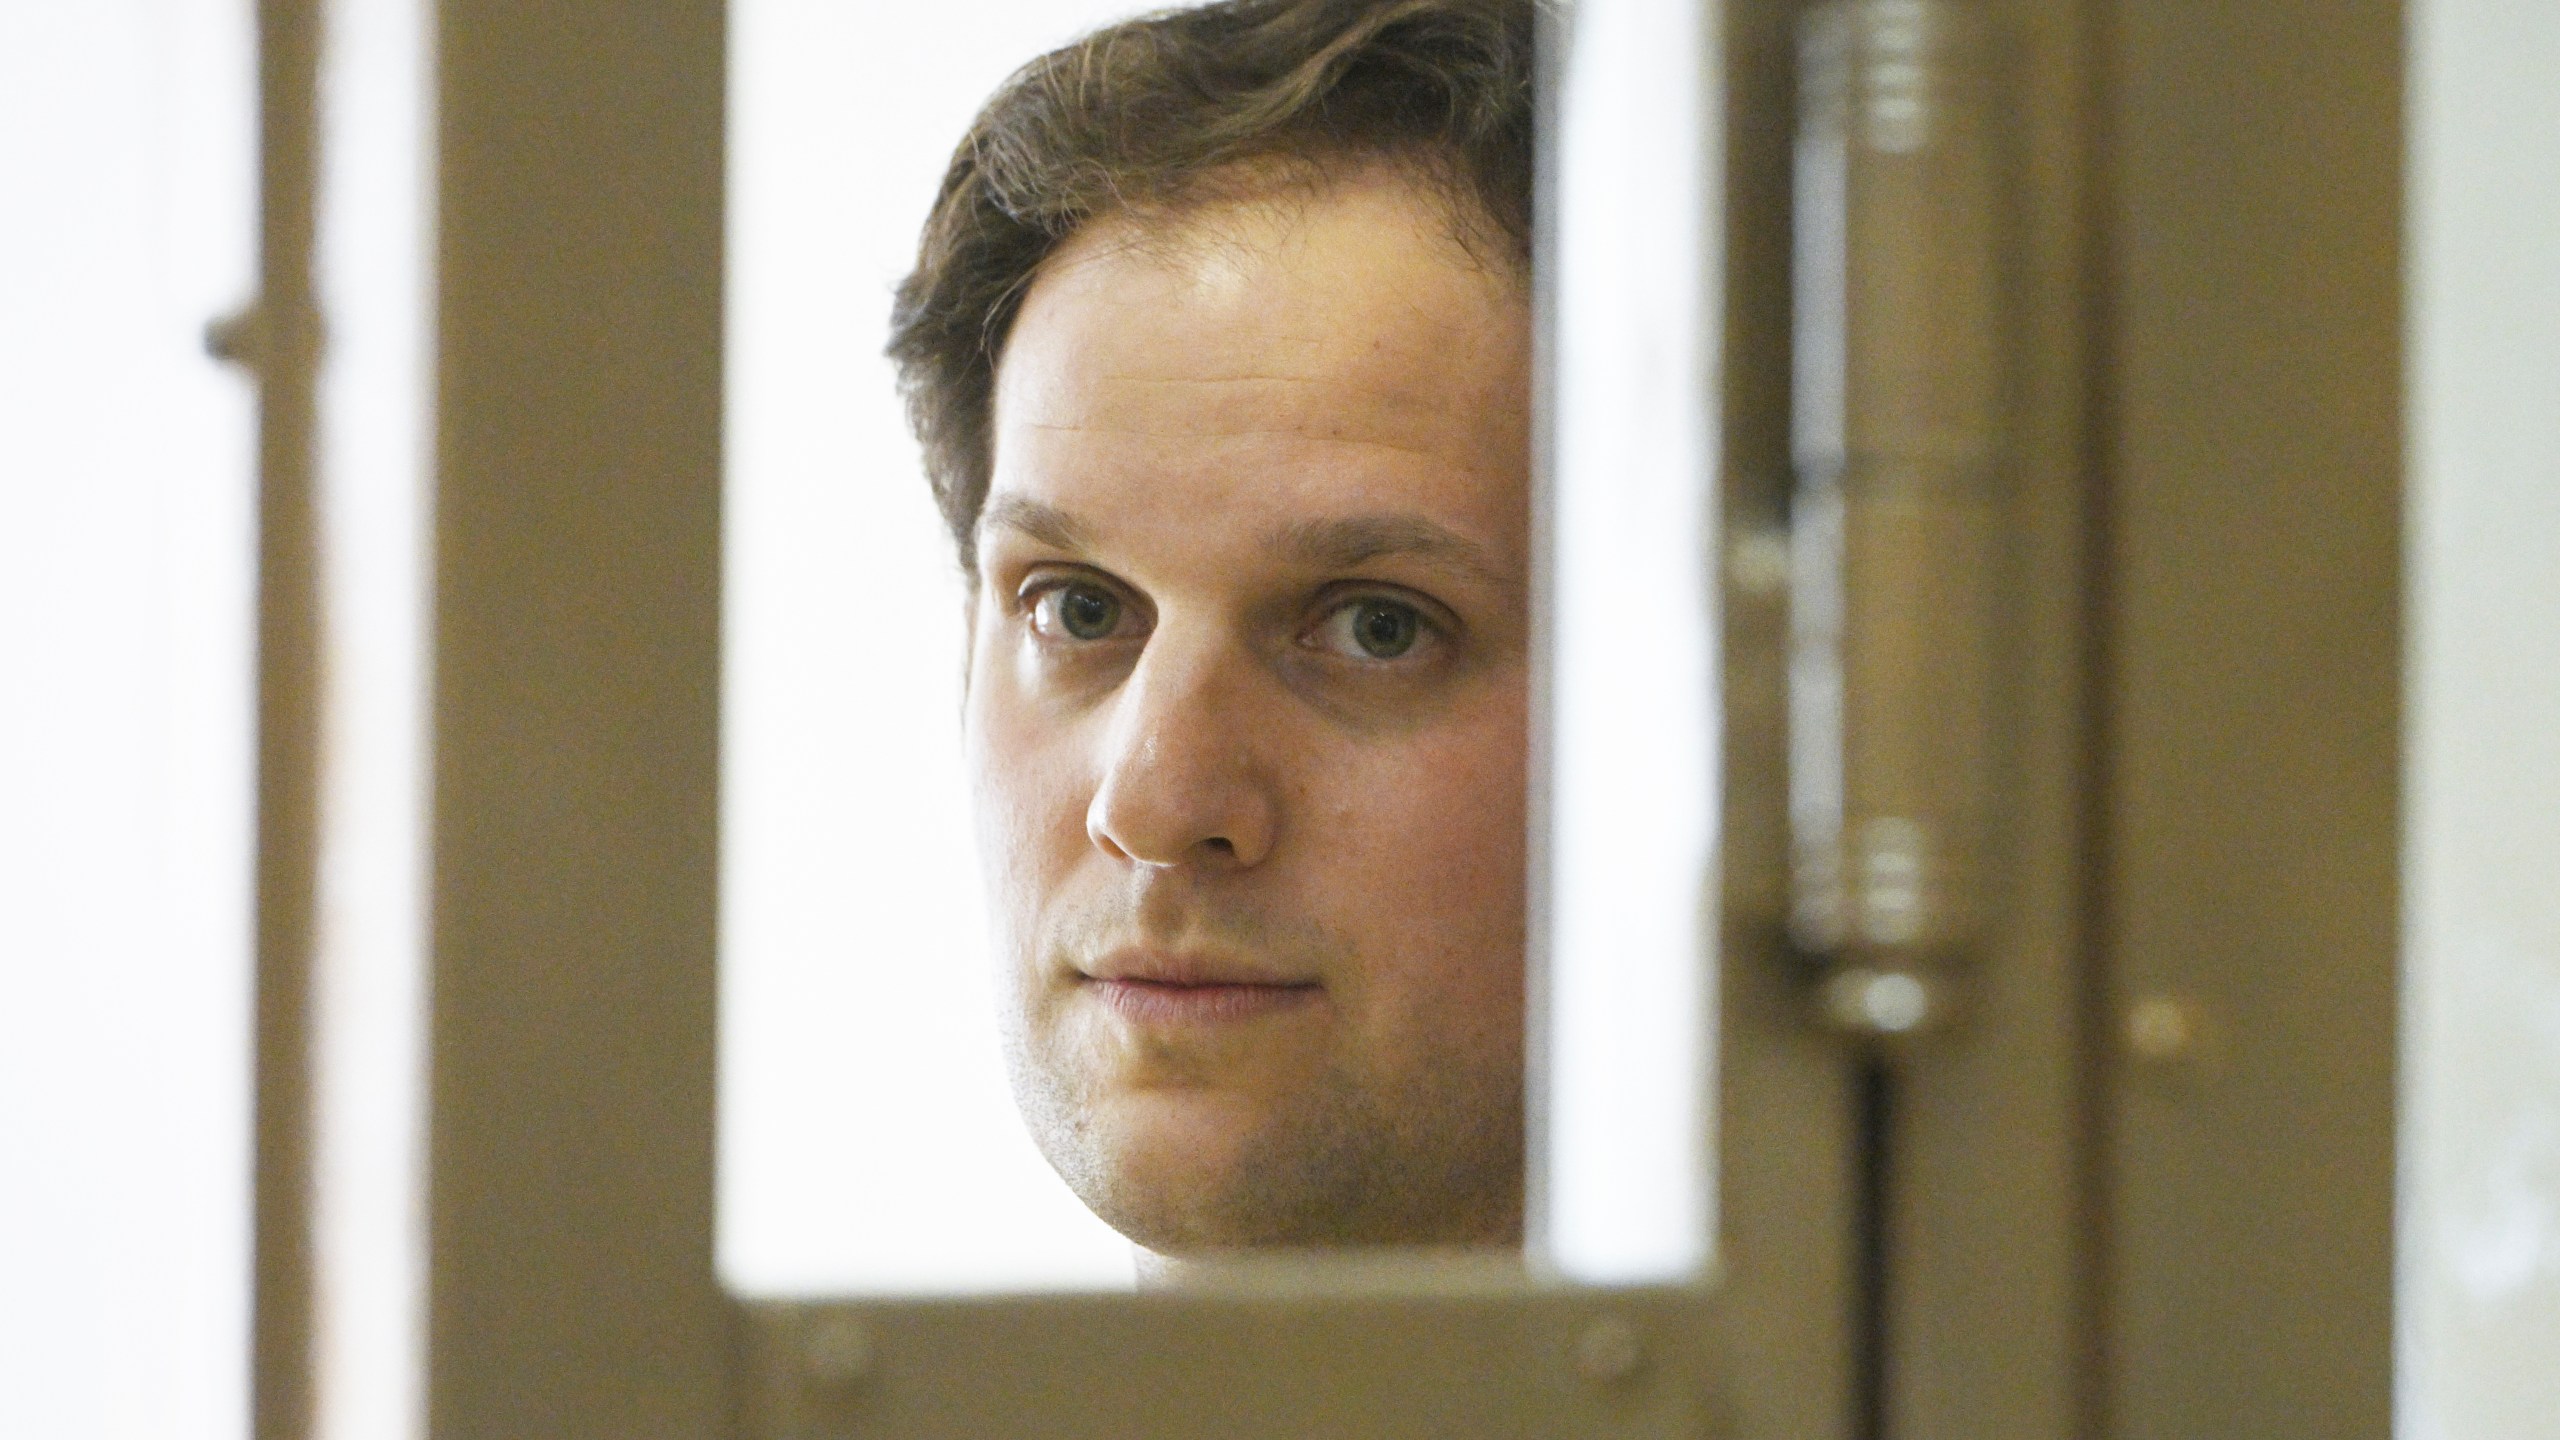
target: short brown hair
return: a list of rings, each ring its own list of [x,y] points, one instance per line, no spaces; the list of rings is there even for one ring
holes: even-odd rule
[[[1088,221],[1130,207],[1179,206],[1245,165],[1275,162],[1317,180],[1328,165],[1376,159],[1405,165],[1451,200],[1461,238],[1494,242],[1525,273],[1531,242],[1535,0],[1223,0],[1194,8],[1156,13],[1101,30],[1025,65],[985,105],[956,151],[922,235],[916,267],[898,288],[888,348],[937,500],[965,567],[974,567],[974,529],[990,485],[995,367],[1024,294],[1046,258]]]

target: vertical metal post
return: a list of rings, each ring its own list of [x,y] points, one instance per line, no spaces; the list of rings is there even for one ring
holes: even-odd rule
[[[432,1437],[708,1437],[728,1426],[729,1314],[713,1270],[724,16],[721,0],[444,0],[439,13],[438,239],[427,1410]]]
[[[309,1432],[312,1412],[313,1268],[311,1217],[311,986],[316,897],[320,630],[313,476],[314,400],[319,331],[312,285],[319,17],[315,0],[260,0],[257,11],[260,174],[260,296],[251,310],[210,337],[216,349],[252,363],[258,377],[259,534],[257,624],[256,938],[252,1423],[256,1440],[298,1440]]]
[[[2404,5],[2125,0],[2113,7],[2109,92],[2115,313],[2108,342],[2111,593],[2104,715],[2110,759],[2103,943],[2117,1043],[2106,1077],[2105,1179],[2112,1213],[2108,1395],[2114,1434],[2133,1440],[2215,1434],[2285,1440],[2389,1434],[2392,1424],[2402,772],[2406,90]],[[2303,37],[2317,31],[2318,65],[2304,65]]]
[[[1723,1397],[1725,1433],[1754,1440],[1847,1440],[1856,1425],[1860,1259],[1855,1239],[1859,1169],[1857,1079],[1837,1039],[1807,1026],[1794,968],[1782,953],[1787,884],[1786,555],[1782,524],[1790,463],[1790,129],[1797,7],[1791,0],[1728,0],[1719,8],[1723,137],[1721,209],[1723,292],[1717,457],[1726,542],[1722,648],[1724,723],[1716,1111],[1720,1366],[1753,1380]]]
[[[1823,1019],[1870,1042],[1937,1025],[1937,1039],[1876,1050],[1854,1153],[1860,1182],[1858,1425],[1895,1437],[2067,1435],[2092,1409],[2094,1197],[2089,1179],[2086,904],[2090,525],[2095,140],[2088,127],[2093,4],[2031,0],[1837,0],[1806,12],[1799,78],[1791,365],[1777,367],[1766,344],[1736,351],[1734,368],[1784,369],[1792,385],[1793,553],[1762,541],[1731,564],[1738,591],[1793,572],[1789,685],[1791,874],[1758,911],[1828,963],[1796,971]],[[1735,706],[1773,704],[1766,659],[1759,687],[1735,686]],[[1783,465],[1764,438],[1763,474]]]

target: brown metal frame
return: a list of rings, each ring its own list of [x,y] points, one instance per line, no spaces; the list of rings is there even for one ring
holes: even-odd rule
[[[782,1425],[814,1406],[859,1433],[1192,1435],[1214,1413],[1220,1435],[1690,1435],[1698,1426],[1702,1291],[1578,1291],[1535,1284],[1517,1270],[1301,1266],[1236,1287],[1167,1295],[737,1306],[719,1292],[711,1252],[718,653],[722,13],[718,0],[660,0],[637,7],[447,0],[441,16],[432,1052],[430,1089],[428,1418],[433,1435],[672,1436]]]
[[[1961,963],[1955,1021],[1904,1046],[1869,1050],[1815,1028],[1812,970],[1786,947],[1785,595],[1751,583],[1740,556],[1728,592],[1726,1088],[1722,1109],[1730,1366],[1755,1382],[1736,1396],[1754,1436],[2036,1437],[2091,1433],[2095,1199],[2088,1184],[2084,889],[2087,649],[2081,602],[2087,557],[2091,172],[2089,6],[1981,3],[1999,45],[1999,104],[2008,121],[2010,350],[2014,357],[2002,616],[2003,811],[1990,943]],[[1739,545],[1783,530],[1789,481],[1790,166],[1798,4],[1772,0],[1728,5],[1728,281],[1725,382],[1726,509]]]
[[[427,1414],[433,1436],[713,1436],[729,1421],[731,1315],[713,1272],[724,7],[716,0],[444,0],[439,9],[432,837]]]
[[[2224,6],[2205,0],[1975,0],[2006,36],[2015,122],[2018,369],[2009,896],[1957,1026],[1884,1058],[1860,1116],[1845,1055],[1762,1021],[1792,1003],[1769,923],[1781,910],[1777,648],[1782,602],[1736,587],[1728,617],[1728,914],[1725,1204],[1738,1406],[1771,1417],[1756,1433],[1982,1437],[2386,1434],[2390,1418],[2398,725],[2400,7]],[[1784,135],[1793,4],[1734,0],[1730,34],[1726,507],[1736,529],[1777,524],[1786,471]],[[1821,1305],[1855,1311],[1846,1335],[1825,1323]],[[1750,1076],[1789,1076],[1754,1096]]]
[[[720,0],[446,0],[441,9],[428,1423],[433,1435],[706,1435],[820,1420],[853,1433],[1142,1433],[1104,1407],[1083,1361],[1102,1343],[1166,1398],[1157,1433],[1509,1434],[1984,1437],[2382,1434],[2388,1428],[2398,756],[2399,7],[2166,0],[1986,0],[2017,47],[2020,351],[2014,881],[2003,938],[1981,965],[1970,1019],[1866,1085],[1855,1053],[1807,1025],[1804,983],[1774,939],[1783,904],[1782,599],[1739,585],[1729,595],[1718,1289],[1604,1293],[1405,1275],[1382,1292],[1329,1278],[1202,1295],[739,1307],[719,1291],[711,1256],[718,657],[723,24]],[[262,301],[245,333],[262,375],[256,1425],[261,1440],[302,1436],[310,1418],[309,1015],[318,695],[311,480],[314,4],[261,0]],[[1726,4],[1725,511],[1732,531],[1776,526],[1785,485],[1786,159],[1792,3]],[[2139,1008],[2187,1023],[2185,1045],[2116,1043],[2122,1018]],[[1232,1389],[1199,1383],[1209,1356],[1233,1359]]]
[[[1171,1293],[751,1306],[744,1435],[760,1440],[853,1436],[938,1440],[1033,1434],[1064,1440],[1179,1440],[1210,1435],[1248,1440],[1540,1440],[1557,1436],[1665,1440],[1704,1434],[1729,1396],[1712,1393],[1702,1291],[1687,1289],[1600,1290],[1526,1285],[1518,1279],[1336,1262],[1276,1273],[1259,1284]]]
[[[208,336],[216,348],[252,365],[258,380],[258,551],[252,1356],[252,1432],[260,1440],[300,1440],[312,1426],[313,1309],[311,1017],[317,882],[320,686],[320,629],[313,447],[319,330],[313,284],[319,35],[316,0],[261,0],[257,7],[259,190],[259,294],[251,309]]]
[[[2037,0],[1980,0],[1998,42],[2000,107],[2008,120],[2009,214],[2004,218],[2012,387],[2002,693],[1997,698],[2007,732],[1996,927],[1980,955],[1956,1026],[1892,1068],[1889,1113],[1881,1117],[1883,1227],[1881,1420],[1886,1435],[1988,1439],[2094,1435],[2091,1361],[2103,1321],[2095,1296],[2100,1198],[2092,1189],[2089,1114],[2096,1051],[2087,938],[2090,644],[2082,598],[2091,579],[2093,313],[2102,286],[2092,255],[2099,157],[2092,127],[2095,5]]]
[[[2144,1013],[2181,1019],[2105,1047],[2102,1174],[2109,1211],[2109,1349],[2102,1374],[2112,1434],[2135,1440],[2217,1434],[2288,1440],[2389,1434],[2392,1393],[2401,666],[2403,6],[2291,0],[2117,0],[2109,19],[2105,426],[2104,670],[2099,951],[2115,1026]]]

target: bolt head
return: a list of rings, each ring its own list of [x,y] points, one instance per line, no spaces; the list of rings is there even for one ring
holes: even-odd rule
[[[2124,1041],[2130,1054],[2142,1061],[2159,1065],[2186,1060],[2194,1054],[2201,1022],[2191,1001],[2173,995],[2152,994],[2138,997],[2126,1009],[2123,1022]]]
[[[805,1372],[812,1381],[829,1386],[844,1386],[860,1381],[868,1374],[873,1360],[869,1331],[859,1317],[842,1313],[827,1313],[813,1317],[802,1334],[802,1360]]]
[[[1595,1384],[1614,1385],[1629,1381],[1644,1367],[1645,1355],[1641,1336],[1630,1322],[1619,1316],[1601,1316],[1588,1323],[1577,1338],[1573,1359],[1577,1373]]]
[[[1933,1018],[1935,997],[1924,980],[1907,972],[1861,968],[1840,971],[1824,984],[1821,1002],[1830,1023],[1849,1033],[1881,1037],[1899,1037],[1918,1031]]]
[[[1740,529],[1731,539],[1726,553],[1729,582],[1743,594],[1766,599],[1785,595],[1791,580],[1793,557],[1789,536],[1781,529],[1753,527]]]

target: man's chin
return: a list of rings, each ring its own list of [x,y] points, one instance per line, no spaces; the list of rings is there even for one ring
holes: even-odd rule
[[[1195,1090],[1141,1090],[1110,1095],[1094,1103],[1064,1142],[1077,1153],[1050,1157],[1088,1207],[1136,1244],[1161,1255],[1182,1256],[1249,1246],[1317,1243],[1307,1230],[1312,1176],[1286,1157],[1305,1147],[1276,1132],[1284,1122],[1260,1102],[1227,1091]]]

